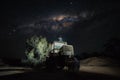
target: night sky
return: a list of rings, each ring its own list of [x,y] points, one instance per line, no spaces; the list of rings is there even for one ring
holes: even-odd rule
[[[2,22],[0,25],[0,40],[1,48],[0,57],[20,58],[24,56],[25,48],[25,43],[26,39],[34,35],[42,36],[47,37],[48,41],[52,41],[56,40],[59,36],[62,36],[64,41],[65,40],[70,44],[74,45],[75,49],[75,54],[80,54],[83,52],[91,52],[96,51],[100,52],[103,51],[104,45],[109,39],[115,37],[120,38],[120,33],[119,29],[120,25],[119,21],[120,17],[120,14],[119,9],[120,11],[119,1],[117,2],[109,0],[110,1],[100,0],[37,0],[23,1],[19,0],[15,1],[12,1],[8,0],[10,1],[5,1],[0,3],[1,7],[1,18],[0,18]]]

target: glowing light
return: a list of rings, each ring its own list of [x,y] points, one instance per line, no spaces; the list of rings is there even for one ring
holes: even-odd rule
[[[59,15],[61,16],[57,16],[53,17],[54,22],[55,21],[61,21],[62,20],[67,16],[63,15]]]
[[[52,23],[50,24],[52,24],[51,29],[55,31],[59,30],[58,31],[62,30],[62,28],[67,28],[71,27],[71,24],[72,26],[74,22],[79,21],[78,16],[74,15],[58,15],[54,16],[50,18],[49,18]]]
[[[63,27],[69,27],[74,23],[70,22],[65,22],[64,24],[63,22]]]

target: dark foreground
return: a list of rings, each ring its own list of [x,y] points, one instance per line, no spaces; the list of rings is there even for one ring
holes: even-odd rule
[[[76,73],[61,71],[48,71],[34,70],[35,71],[30,71],[23,73],[10,75],[2,76],[0,76],[0,80],[120,80],[120,78],[118,77],[107,75],[103,74],[105,75],[96,73],[85,72],[79,71],[81,72]]]

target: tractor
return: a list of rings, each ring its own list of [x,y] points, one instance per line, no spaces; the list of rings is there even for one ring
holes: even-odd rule
[[[59,41],[54,41],[52,45],[52,50],[50,51],[48,55],[50,56],[46,59],[46,61],[47,67],[52,70],[53,69],[57,69],[69,71],[79,71],[79,65],[80,65],[78,60],[77,59],[74,55],[74,49],[72,45],[68,45],[67,42],[65,42],[60,39]]]

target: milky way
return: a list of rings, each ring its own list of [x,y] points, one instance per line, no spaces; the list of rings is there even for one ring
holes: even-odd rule
[[[89,15],[89,17],[92,17],[92,13],[89,12],[89,14],[85,12],[81,12],[81,14],[75,15],[77,14],[73,15],[65,14],[61,14],[53,15],[55,14],[48,16],[50,17],[45,17],[41,18],[36,21],[36,20],[27,24],[22,25],[18,26],[18,30],[22,31],[20,32],[26,34],[37,33],[37,32],[39,33],[44,30],[45,32],[52,33],[56,33],[54,34],[60,33],[58,34],[65,32],[67,32],[74,27],[74,25],[78,22],[82,22],[83,20],[87,20]]]
[[[4,55],[9,57],[12,56],[19,57],[24,55],[25,46],[25,42],[26,38],[28,38],[34,35],[43,36],[45,37],[52,42],[52,41],[56,40],[59,35],[63,37],[63,40],[68,42],[69,43],[74,45],[76,54],[80,54],[83,52],[87,52],[89,53],[103,50],[103,46],[106,41],[113,37],[117,37],[120,38],[120,23],[119,25],[120,14],[119,10],[120,10],[119,0],[117,1],[119,2],[111,0],[107,1],[103,0],[31,0],[27,1],[25,0],[23,1],[19,0],[13,1],[9,0],[7,1],[5,0],[1,2],[1,22],[0,27],[1,27],[0,31],[1,49],[1,57]]]

